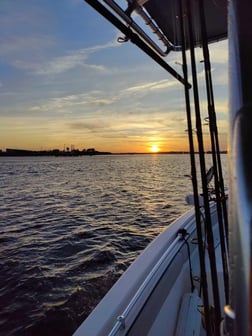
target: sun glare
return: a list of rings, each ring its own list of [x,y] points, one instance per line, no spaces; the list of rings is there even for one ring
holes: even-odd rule
[[[159,152],[159,148],[157,144],[153,144],[152,146],[151,144],[150,150],[152,153],[156,153]]]

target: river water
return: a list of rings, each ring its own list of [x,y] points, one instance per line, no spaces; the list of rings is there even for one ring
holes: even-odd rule
[[[67,157],[0,157],[0,298],[0,335],[28,336],[33,335],[71,335],[74,331],[128,266],[145,247],[176,218],[190,208],[185,202],[185,195],[191,192],[189,155],[163,155],[151,154],[149,155],[126,155]]]

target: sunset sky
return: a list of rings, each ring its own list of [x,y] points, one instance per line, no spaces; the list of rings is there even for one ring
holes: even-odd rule
[[[71,147],[78,149],[95,148],[100,151],[123,152],[145,152],[151,149],[155,151],[188,150],[183,87],[131,43],[118,44],[116,40],[121,34],[108,22],[81,0],[1,0],[0,9],[0,149],[13,148],[38,150]],[[216,110],[219,123],[220,142],[222,149],[226,149],[227,125],[227,40],[211,46],[213,78],[215,83]],[[169,64],[181,73],[180,54],[170,53],[167,58]],[[202,118],[207,116],[206,93],[201,93]],[[203,63],[198,62],[199,82],[200,86],[204,83]],[[201,50],[196,51],[201,55]]]

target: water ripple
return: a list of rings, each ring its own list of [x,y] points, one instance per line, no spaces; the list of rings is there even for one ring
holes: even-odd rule
[[[1,216],[0,229],[0,334],[16,336],[45,335],[70,335],[94,307],[127,267],[155,236],[163,230],[179,215],[188,209],[184,201],[185,195],[191,192],[191,180],[184,175],[189,175],[189,157],[185,155],[140,155],[128,156],[104,156],[72,158],[14,158],[0,157],[0,188],[1,192],[0,209]]]

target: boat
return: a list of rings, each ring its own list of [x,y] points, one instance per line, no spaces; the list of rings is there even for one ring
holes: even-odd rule
[[[181,87],[184,92],[188,127],[188,138],[190,150],[191,173],[193,194],[187,197],[192,208],[170,225],[153,241],[147,247],[123,274],[88,317],[75,332],[74,336],[161,335],[252,335],[252,274],[251,269],[252,179],[252,158],[250,129],[252,124],[252,93],[250,87],[252,72],[252,22],[251,18],[252,4],[250,0],[127,0],[125,9],[119,0],[84,0],[121,31],[123,35],[117,42],[132,42],[181,83]],[[229,188],[227,196],[223,180],[221,159],[214,99],[209,44],[228,38],[230,67],[229,76]],[[211,143],[212,165],[211,171],[206,170],[205,156],[195,51],[199,46],[202,50],[202,54],[205,72],[205,86],[208,105],[208,120]],[[169,65],[169,54],[180,52],[183,62],[180,74]],[[192,114],[195,119],[197,135],[195,140]],[[136,16],[141,18],[144,25],[137,23]],[[209,183],[212,178],[215,186],[210,188]],[[200,165],[196,165],[196,155],[199,159]],[[189,82],[189,68],[192,82]]]

